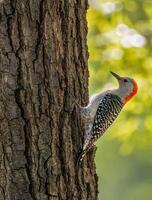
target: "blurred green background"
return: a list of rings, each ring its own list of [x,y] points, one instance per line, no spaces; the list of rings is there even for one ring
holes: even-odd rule
[[[95,0],[90,0],[90,8],[87,15],[89,32],[88,35],[88,44],[90,56],[89,60],[90,78],[90,95],[100,91],[100,90],[117,86],[117,81],[110,75],[109,70],[111,70],[123,76],[131,76],[136,80],[139,86],[138,95],[126,105],[124,109],[112,127],[110,127],[106,133],[97,143],[98,148],[96,155],[97,173],[99,177],[99,200],[152,200],[152,0],[117,0],[113,1]]]

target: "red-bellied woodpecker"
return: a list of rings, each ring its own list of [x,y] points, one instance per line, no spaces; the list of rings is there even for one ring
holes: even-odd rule
[[[137,93],[138,88],[137,84],[132,78],[126,77],[121,77],[112,71],[111,73],[118,81],[119,85],[118,89],[109,90],[98,94],[94,96],[86,107],[82,107],[81,109],[83,116],[85,119],[85,128],[86,130],[83,147],[80,153],[78,161],[80,163],[82,160],[85,154],[93,145],[98,138],[103,135],[106,130],[107,130],[117,117],[125,104]]]

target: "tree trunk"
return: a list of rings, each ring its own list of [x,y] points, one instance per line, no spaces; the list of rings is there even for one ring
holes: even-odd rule
[[[87,63],[88,55],[86,43],[87,28],[86,21],[87,0],[1,0],[0,3],[0,200],[71,200],[75,199],[82,200],[97,200],[97,179],[92,154],[88,157],[87,155],[81,167],[77,168],[76,164],[79,149],[82,145],[84,132],[83,125],[78,106],[76,106],[75,100],[82,105],[86,105],[88,101],[88,72]]]

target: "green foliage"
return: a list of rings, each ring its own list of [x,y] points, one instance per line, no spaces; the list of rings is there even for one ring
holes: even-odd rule
[[[89,60],[90,74],[90,95],[101,90],[101,88],[110,88],[116,86],[116,81],[109,73],[109,69],[123,76],[131,76],[136,80],[139,86],[139,90],[137,96],[132,99],[126,106],[114,125],[109,130],[107,134],[97,143],[98,149],[96,158],[98,174],[101,180],[101,199],[108,200],[117,200],[121,199],[126,200],[144,200],[142,199],[150,200],[152,196],[152,170],[149,169],[152,168],[152,56],[151,52],[152,46],[152,1],[148,0],[122,0],[108,1],[92,0],[90,3],[91,5],[88,11],[88,26],[89,30],[88,37],[88,43],[90,56]],[[116,169],[113,169],[114,165]]]

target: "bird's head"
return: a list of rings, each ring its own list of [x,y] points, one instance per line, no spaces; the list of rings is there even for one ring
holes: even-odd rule
[[[133,79],[129,77],[122,77],[111,71],[110,73],[117,79],[119,84],[119,88],[116,91],[116,93],[121,99],[124,104],[128,102],[133,96],[137,94],[138,88],[138,86],[134,79]]]

